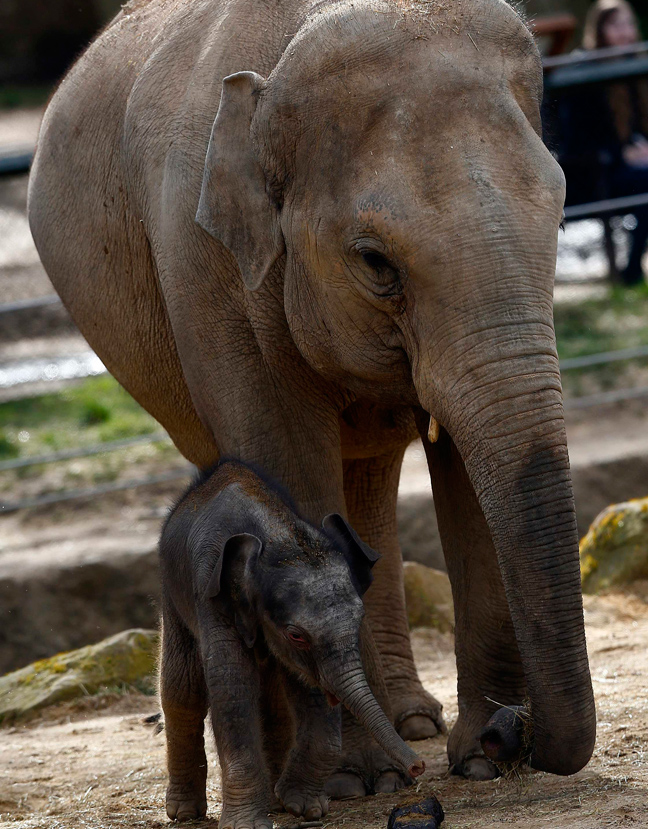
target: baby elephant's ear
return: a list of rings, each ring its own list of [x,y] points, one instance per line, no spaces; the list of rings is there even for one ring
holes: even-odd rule
[[[246,533],[239,534],[230,536],[224,544],[222,552],[217,557],[215,566],[207,586],[205,598],[214,598],[220,593],[223,564],[226,559],[231,560],[236,557],[240,556],[244,561],[254,555],[260,553],[262,546],[260,539],[253,535]]]
[[[357,533],[340,514],[334,513],[323,518],[322,526],[325,531],[340,543],[350,568],[351,572],[355,579],[361,596],[367,590],[372,581],[371,569],[376,562],[380,558],[380,554],[360,539]]]

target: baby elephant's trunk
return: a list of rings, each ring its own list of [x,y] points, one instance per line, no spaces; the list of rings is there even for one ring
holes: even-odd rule
[[[425,763],[399,736],[375,698],[366,679],[359,655],[350,663],[348,659],[336,661],[334,667],[330,663],[322,674],[322,679],[327,691],[339,699],[367,730],[392,760],[414,778],[420,776],[425,770]]]

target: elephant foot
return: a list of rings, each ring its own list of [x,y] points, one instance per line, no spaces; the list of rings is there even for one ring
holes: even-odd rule
[[[491,780],[499,776],[499,772],[496,766],[486,755],[480,743],[479,737],[489,715],[473,711],[469,719],[461,715],[453,728],[448,741],[448,751],[449,767],[451,774],[460,776],[472,781],[480,781]]]
[[[409,775],[396,767],[383,751],[376,746],[368,751],[360,753],[355,752],[344,758],[341,766],[328,780],[325,787],[325,791],[329,798],[338,800],[356,798],[378,793],[392,793],[411,785],[414,781]]]
[[[285,800],[282,795],[282,802],[286,812],[297,817],[302,817],[307,821],[316,821],[328,813],[328,796],[323,792],[316,796],[296,791],[291,791],[286,794]]]
[[[167,791],[166,800],[166,811],[169,819],[181,822],[198,819],[205,817],[207,810],[207,803],[205,795],[197,796],[191,792],[170,786]]]
[[[436,722],[429,716],[421,714],[413,714],[406,718],[399,724],[398,731],[400,737],[406,741],[414,741],[427,739],[435,737],[439,732]]]
[[[327,794],[297,778],[291,779],[287,776],[283,776],[275,787],[275,795],[287,812],[297,817],[302,817],[307,821],[315,821],[327,814],[329,804]]]
[[[252,807],[231,809],[225,806],[218,822],[218,829],[273,829],[273,819],[264,811],[260,811]]]
[[[487,758],[483,755],[475,755],[466,757],[452,765],[450,769],[451,774],[461,776],[468,780],[475,781],[483,781],[495,779],[496,777],[500,776],[497,767]]]
[[[363,797],[368,793],[364,782],[361,776],[350,770],[347,771],[341,770],[332,775],[327,782],[325,786],[325,790],[328,797],[335,800],[342,800]]]
[[[419,694],[406,696],[390,691],[390,696],[394,710],[395,726],[400,737],[406,741],[415,741],[433,738],[439,734],[447,734],[447,728],[442,713],[443,705],[421,687]]]

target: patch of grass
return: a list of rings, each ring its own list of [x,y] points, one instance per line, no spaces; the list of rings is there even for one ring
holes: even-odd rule
[[[151,433],[161,428],[110,375],[88,379],[61,392],[0,404],[0,459],[43,454],[64,449],[85,446]]]
[[[563,359],[648,345],[648,284],[633,288],[612,287],[605,297],[586,300],[579,303],[563,303],[555,305],[554,316],[559,357]],[[618,388],[645,385],[648,372],[648,359],[635,359],[579,369],[564,371],[562,375],[564,391],[571,396],[579,396]]]
[[[648,344],[648,284],[633,288],[611,288],[607,297],[586,300],[579,303],[565,303],[555,305],[554,315],[559,356],[566,358],[643,345]]]
[[[5,458],[11,458],[16,457],[19,453],[19,449],[11,439],[6,436],[4,432],[0,431],[0,459]]]
[[[0,109],[13,109],[21,107],[31,107],[40,106],[46,103],[52,90],[51,85],[3,85],[0,89]]]

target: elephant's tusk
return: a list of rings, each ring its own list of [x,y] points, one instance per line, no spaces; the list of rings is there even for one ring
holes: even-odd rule
[[[439,424],[431,415],[430,419],[427,436],[430,443],[434,443],[438,440],[439,436]]]

